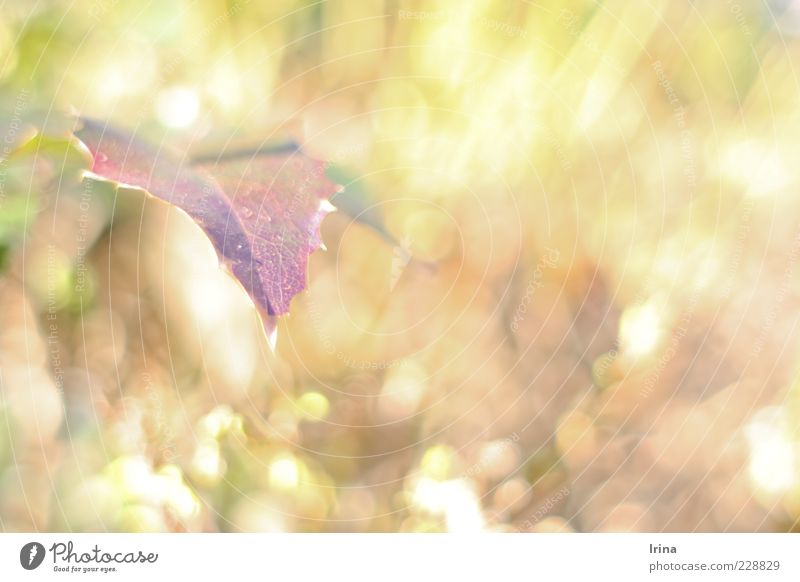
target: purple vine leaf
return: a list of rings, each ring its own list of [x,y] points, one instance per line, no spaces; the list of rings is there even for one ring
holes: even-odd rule
[[[274,347],[277,317],[288,313],[292,298],[307,287],[307,259],[321,244],[319,229],[323,218],[334,209],[329,200],[340,188],[325,176],[326,163],[307,157],[299,150],[243,158],[211,160],[195,165],[173,153],[159,148],[130,134],[97,121],[81,118],[82,127],[74,133],[91,154],[92,161],[89,175],[116,182],[120,185],[142,189],[151,195],[181,209],[204,230],[217,251],[220,261],[244,287],[260,313],[270,344]]]

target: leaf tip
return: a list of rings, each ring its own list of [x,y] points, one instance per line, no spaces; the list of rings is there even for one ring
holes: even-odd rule
[[[336,211],[336,207],[327,199],[324,198],[320,200],[319,207],[319,211],[325,213],[330,213]]]
[[[263,316],[264,324],[264,329],[268,345],[273,354],[276,352],[277,338],[277,325],[274,317],[270,316]]]

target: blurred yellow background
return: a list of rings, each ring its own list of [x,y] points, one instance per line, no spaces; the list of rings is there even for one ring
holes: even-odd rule
[[[788,0],[612,1],[168,1],[93,0],[30,2],[4,2],[0,22],[0,257],[0,531],[789,531],[800,517],[800,389],[797,378],[800,227],[797,187],[800,3]],[[270,351],[248,296],[218,266],[212,245],[185,215],[137,192],[80,180],[71,152],[57,147],[16,150],[37,131],[64,135],[69,111],[95,117],[200,155],[294,137],[309,155],[332,162],[331,172],[347,189],[321,230],[328,250],[311,256],[308,287],[279,325],[277,351]]]

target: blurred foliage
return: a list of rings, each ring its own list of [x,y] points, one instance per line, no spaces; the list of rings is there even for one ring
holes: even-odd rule
[[[503,531],[792,530],[800,517],[800,452],[797,430],[798,207],[797,185],[800,7],[786,1],[487,1],[173,1],[91,0],[35,2],[5,1],[0,26],[0,526],[5,531]],[[294,138],[348,188],[322,229],[328,250],[311,256],[309,290],[295,299],[272,353],[245,293],[218,267],[212,247],[188,217],[139,192],[79,178],[86,157],[69,138],[73,113],[106,120],[193,156],[213,156]]]

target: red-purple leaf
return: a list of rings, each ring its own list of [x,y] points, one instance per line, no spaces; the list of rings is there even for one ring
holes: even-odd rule
[[[223,263],[243,285],[261,312],[267,332],[271,336],[275,326],[274,317],[287,313],[292,298],[305,288],[308,256],[320,246],[319,227],[324,216],[333,208],[327,200],[339,188],[325,177],[325,164],[309,158],[298,151],[270,156],[256,155],[252,157],[195,166],[169,152],[161,150],[133,136],[91,120],[83,120],[83,127],[75,133],[93,156],[92,173],[103,178],[146,190],[150,194],[182,209],[207,233]]]

